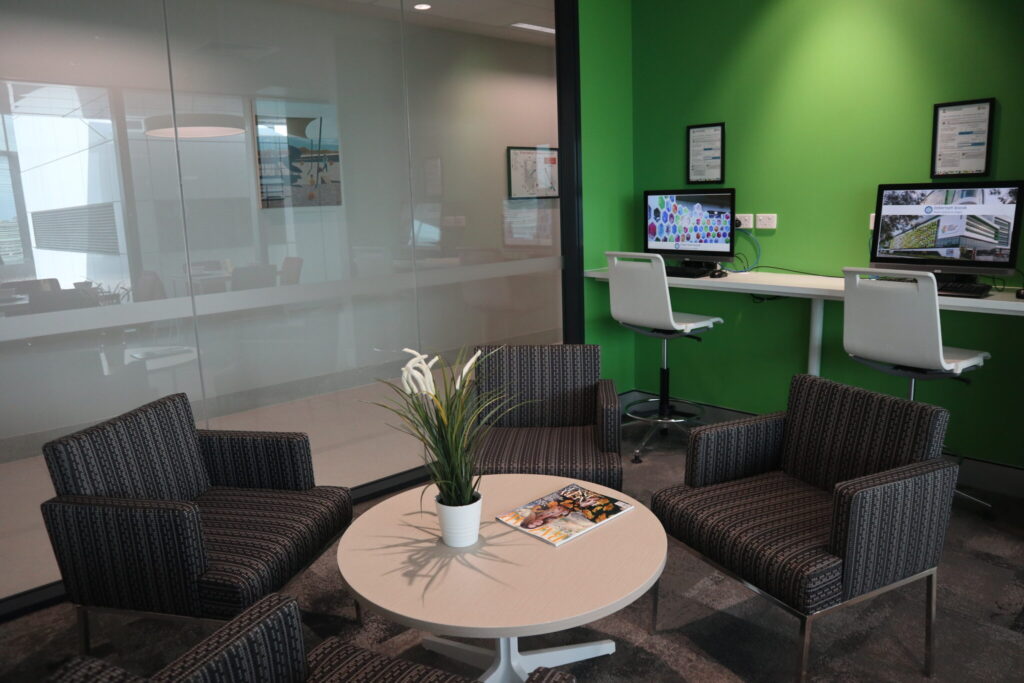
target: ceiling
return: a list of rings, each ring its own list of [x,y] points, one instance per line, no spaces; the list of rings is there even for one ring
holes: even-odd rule
[[[400,15],[409,23],[548,46],[554,46],[554,35],[535,31],[511,27],[512,23],[525,23],[554,28],[554,0],[285,0],[343,12],[355,12],[380,16],[388,16],[397,20]],[[420,1],[431,5],[431,10],[418,11],[411,8]]]

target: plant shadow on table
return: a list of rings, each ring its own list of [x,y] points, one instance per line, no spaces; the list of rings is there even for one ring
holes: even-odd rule
[[[502,549],[521,545],[529,540],[519,536],[515,530],[495,521],[482,521],[479,539],[476,544],[462,548],[453,548],[445,545],[435,521],[420,523],[406,521],[401,525],[411,530],[409,535],[379,536],[385,543],[360,549],[386,555],[395,556],[400,560],[396,567],[385,573],[392,574],[398,573],[405,577],[410,586],[422,582],[421,597],[425,599],[430,589],[445,577],[454,566],[464,567],[487,579],[503,585],[508,585],[487,572],[488,565],[500,564],[513,565],[518,564],[502,557]],[[405,517],[436,518],[436,513],[425,511],[406,513]]]

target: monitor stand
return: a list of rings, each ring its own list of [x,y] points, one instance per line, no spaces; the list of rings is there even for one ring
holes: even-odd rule
[[[671,265],[666,264],[666,276],[671,277],[694,278],[708,277],[712,271],[718,270],[718,263],[713,261],[682,261],[675,265]]]

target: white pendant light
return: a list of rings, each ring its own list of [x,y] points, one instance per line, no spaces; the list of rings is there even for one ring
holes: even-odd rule
[[[182,139],[193,138],[210,138],[237,135],[245,132],[243,117],[225,114],[207,114],[179,113],[173,119],[171,115],[158,115],[146,117],[143,122],[145,134],[152,137],[163,138],[174,138],[177,131],[177,137]]]

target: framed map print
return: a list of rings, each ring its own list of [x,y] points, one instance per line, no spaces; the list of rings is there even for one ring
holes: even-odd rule
[[[507,147],[508,178],[508,199],[547,198],[558,197],[558,149],[549,147]]]

